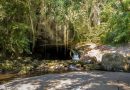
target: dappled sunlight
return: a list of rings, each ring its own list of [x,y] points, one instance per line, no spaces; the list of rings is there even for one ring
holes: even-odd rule
[[[110,72],[98,71],[94,71],[92,72],[72,72],[61,74],[50,74],[39,76],[28,78],[22,79],[18,79],[11,82],[3,85],[3,87],[6,88],[2,90],[106,90],[104,89],[113,90],[118,90],[119,87],[121,90],[130,90],[130,75],[129,73],[117,72]]]
[[[91,73],[87,74],[90,75],[92,77],[102,77],[102,75],[95,74]]]
[[[47,86],[50,87],[50,86],[52,87],[47,89],[49,90],[53,90],[61,88],[65,89],[63,88],[70,88],[70,85],[74,84],[78,84],[76,83],[80,81],[77,79],[73,80],[69,79],[63,80],[65,79],[61,80],[57,80],[48,82],[51,83]]]
[[[35,90],[40,87],[40,84],[38,83],[35,84],[29,83],[22,84],[20,83],[14,86],[15,87],[9,86],[5,87],[7,86],[5,86],[0,89],[1,90],[1,89],[4,90]]]
[[[130,0],[0,0],[0,90],[130,90]]]
[[[39,84],[35,85],[30,83],[26,84],[22,84],[21,86],[21,84],[13,88],[16,89],[14,88],[19,88],[19,90],[36,90],[40,85]]]
[[[87,75],[93,77],[102,77],[102,75],[96,72],[95,73],[91,72],[71,72],[73,73],[68,73],[67,77],[68,76],[72,77],[71,76],[73,77],[74,75],[72,74],[81,75]],[[67,74],[62,74],[64,75],[59,75],[61,76],[65,76]]]
[[[119,88],[122,88],[124,90],[130,90],[130,85],[127,84],[127,83],[116,81],[117,82],[113,81],[109,81],[108,80],[107,85],[115,86]]]
[[[84,90],[89,89],[93,87],[100,86],[100,83],[91,83],[81,86],[76,86],[78,87],[71,89],[74,90]]]

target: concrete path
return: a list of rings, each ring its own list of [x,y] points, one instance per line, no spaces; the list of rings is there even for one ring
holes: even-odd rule
[[[51,74],[39,76],[29,78],[21,79],[17,79],[12,81],[12,82],[2,85],[0,85],[1,90],[130,90],[130,73],[116,72],[111,72],[97,71],[94,71],[90,72],[73,72],[62,74]]]

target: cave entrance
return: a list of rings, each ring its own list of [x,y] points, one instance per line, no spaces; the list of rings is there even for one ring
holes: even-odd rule
[[[38,54],[41,59],[50,60],[70,60],[71,59],[70,52],[70,48],[65,46],[66,45],[43,45],[35,48],[35,54],[36,52],[37,56]]]

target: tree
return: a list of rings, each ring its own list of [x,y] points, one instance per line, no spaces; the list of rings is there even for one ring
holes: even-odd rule
[[[0,32],[1,30],[0,41],[1,41],[0,44],[1,47],[0,47],[3,53],[7,55],[6,53],[17,56],[20,54],[22,54],[24,52],[30,52],[29,44],[30,42],[29,35],[30,31],[28,30],[30,30],[30,26],[33,26],[31,21],[31,24],[30,21],[29,23],[30,19],[30,18],[27,17],[31,15],[29,6],[28,5],[28,0],[18,0],[20,1],[16,0],[11,0],[13,1],[7,0],[0,0],[0,5],[3,13],[0,20]],[[32,17],[31,18],[32,20]]]
[[[113,44],[128,43],[130,39],[129,34],[130,34],[129,21],[130,16],[130,12],[126,11],[128,10],[127,4],[121,0],[117,1],[115,1],[109,4],[110,5],[109,8],[111,8],[112,11],[106,14],[110,14],[106,16],[109,16],[106,22],[107,24],[108,31],[106,35],[105,37],[104,35],[103,42],[106,43]],[[108,9],[107,6],[106,8]]]

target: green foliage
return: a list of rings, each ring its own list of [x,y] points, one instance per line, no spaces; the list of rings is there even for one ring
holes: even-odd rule
[[[41,8],[42,13],[42,17],[43,15],[48,22],[49,19],[49,23],[50,25],[52,21],[55,21],[55,26],[59,28],[60,30],[60,26],[64,28],[61,29],[67,29],[69,31],[73,31],[74,33],[72,41],[74,42],[87,41],[89,42],[96,41],[94,42],[99,41],[100,34],[104,33],[104,30],[100,30],[99,28],[100,20],[99,11],[100,13],[100,6],[102,3],[102,1],[92,0],[54,0],[47,0],[43,1],[44,6]],[[101,28],[103,26],[102,24]],[[73,29],[71,28],[72,26],[73,28]],[[47,30],[49,31],[48,28]],[[71,22],[71,26],[70,24]]]
[[[114,3],[110,3],[109,6],[105,7],[106,8],[104,9],[108,11],[105,11],[103,12],[103,16],[105,16],[105,18],[104,18],[107,24],[107,30],[108,32],[102,37],[102,41],[103,43],[112,44],[128,43],[130,39],[130,27],[129,29],[130,22],[129,20],[130,16],[130,12],[127,12],[125,8],[123,7],[125,6],[120,5],[123,3],[119,2],[118,3],[117,5],[115,0],[115,2]],[[111,12],[108,10],[107,10],[108,9],[112,10]],[[123,5],[125,5],[124,2]]]
[[[3,62],[1,59],[0,64],[0,70],[5,71],[3,72],[8,72],[9,71],[13,73],[26,74],[30,72],[33,68],[39,65],[39,64],[38,60],[34,61],[36,60],[31,61],[33,60],[29,57],[25,57],[23,58],[19,57],[18,59],[12,60],[11,59],[7,60],[4,59]]]
[[[35,46],[35,43],[40,30],[45,30],[44,32],[45,34],[49,32],[48,39],[53,38],[53,35],[54,36],[56,40],[54,41],[59,42],[60,40],[56,37],[67,38],[61,35],[61,37],[57,32],[61,30],[62,31],[66,30],[70,32],[74,32],[70,35],[72,44],[79,42],[87,41],[88,42],[95,42],[99,43],[102,40],[103,43],[108,43],[112,44],[125,43],[129,42],[130,38],[129,36],[130,32],[129,27],[130,21],[129,23],[130,14],[129,9],[130,1],[128,0],[118,0],[120,1],[114,0],[35,0],[37,1],[31,0],[0,0],[0,50],[3,55],[7,55],[9,54],[13,55],[18,56],[24,52],[30,53]],[[32,48],[29,47],[30,43],[32,44]]]
[[[0,69],[10,71],[10,70],[14,70],[13,63],[9,60],[5,60],[3,64],[2,62],[1,65]]]
[[[33,39],[32,36],[30,36],[34,31],[32,30],[31,32],[31,30],[33,26],[33,21],[35,21],[35,19],[36,15],[34,13],[37,8],[36,5],[38,5],[39,1],[38,3],[39,0],[36,1],[38,2],[33,2],[26,0],[10,0],[0,0],[0,32],[0,48],[4,56],[5,55],[9,54],[11,55],[18,56],[24,52],[28,53],[32,53],[30,52],[31,50],[29,44],[33,41],[34,37]],[[34,5],[36,9],[33,9]],[[27,3],[31,2],[30,3],[30,4]],[[32,23],[31,21],[32,19]],[[28,18],[29,17],[31,18]]]

